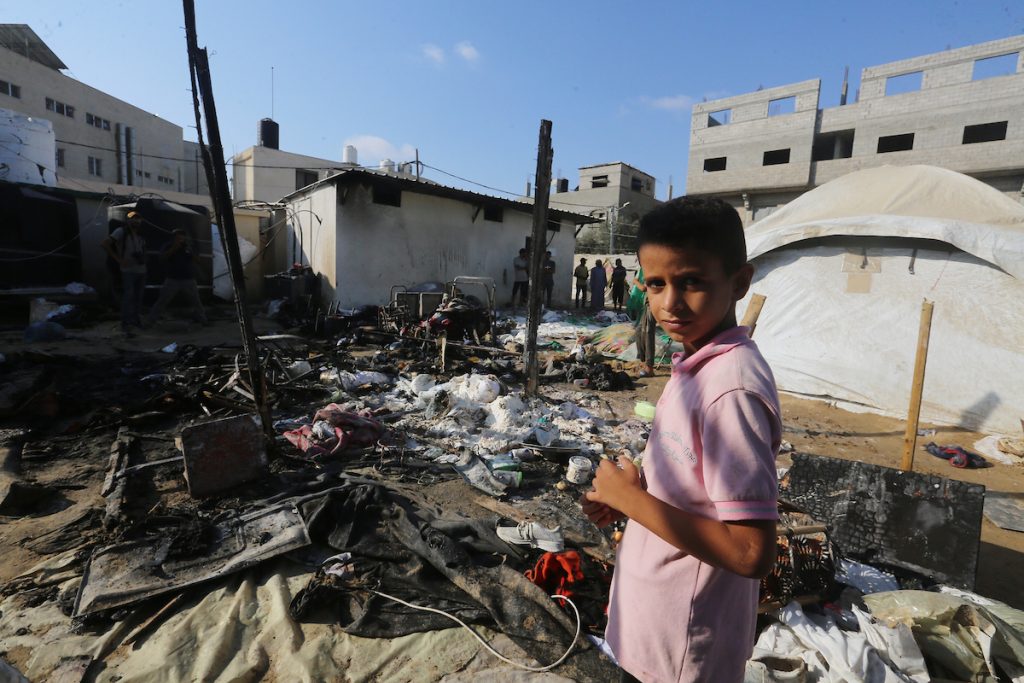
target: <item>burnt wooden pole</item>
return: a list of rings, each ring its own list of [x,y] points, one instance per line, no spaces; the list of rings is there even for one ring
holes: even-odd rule
[[[228,185],[225,162],[214,98],[207,50],[198,48],[194,0],[183,0],[188,56],[194,84],[198,80],[198,88],[206,121],[208,144],[204,149],[203,159],[208,179],[212,179],[210,186],[211,198],[218,221],[229,272],[256,411],[260,418],[264,433],[272,435],[265,378],[261,368],[251,319],[246,306],[246,291],[242,264]],[[197,128],[201,129],[197,103],[194,93],[193,101],[196,108]]]
[[[528,396],[537,396],[539,381],[537,338],[541,312],[541,304],[543,292],[542,274],[542,265],[547,243],[546,239],[552,159],[553,155],[551,140],[552,121],[542,119],[540,124],[536,176],[536,186],[533,217],[529,275],[527,332],[524,361],[527,379],[526,392]]]

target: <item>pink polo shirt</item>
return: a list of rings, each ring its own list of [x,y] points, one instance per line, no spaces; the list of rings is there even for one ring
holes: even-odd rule
[[[703,517],[726,521],[778,518],[775,460],[781,437],[780,409],[773,375],[744,326],[724,331],[690,357],[674,356],[672,375],[661,396],[643,461],[643,479],[648,492],[673,506]],[[612,584],[606,637],[622,668],[646,683],[706,681],[721,683],[740,682],[754,642],[759,582],[701,562],[672,546],[634,521],[629,521],[620,544]]]

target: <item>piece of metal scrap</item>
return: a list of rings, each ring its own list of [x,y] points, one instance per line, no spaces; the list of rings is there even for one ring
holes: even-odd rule
[[[794,453],[792,466],[780,485],[780,494],[828,525],[844,556],[870,563],[881,563],[909,570],[961,588],[973,589],[977,567],[985,486],[929,475],[817,455]]]
[[[74,617],[134,603],[150,597],[234,573],[310,543],[308,531],[296,508],[290,503],[245,513],[216,523],[209,552],[188,557],[170,558],[163,538],[150,538],[119,543],[97,549],[93,554],[85,570],[74,607]]]

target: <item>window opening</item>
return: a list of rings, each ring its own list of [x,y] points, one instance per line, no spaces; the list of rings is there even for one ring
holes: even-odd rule
[[[503,222],[503,208],[495,205],[486,205],[483,210],[484,221]]]
[[[731,121],[731,108],[710,112],[708,115],[708,119],[707,123],[708,127],[712,127],[722,125],[728,125]]]
[[[971,144],[1005,140],[1006,136],[1008,121],[1002,121],[964,126],[962,144]]]
[[[1019,57],[1019,53],[1015,52],[1007,54],[978,59],[974,61],[972,73],[972,80],[982,80],[995,77],[1016,74],[1017,64]]]
[[[609,180],[607,175],[602,175],[598,176],[593,176],[591,181],[591,185],[592,189],[597,188],[603,188],[609,186]]]
[[[790,161],[791,148],[786,148],[784,149],[765,151],[763,155],[763,166],[788,164]]]
[[[852,157],[852,152],[855,132],[853,129],[818,134],[815,136],[812,151],[812,161],[821,161],[848,158]]]
[[[726,170],[727,162],[727,157],[719,157],[715,158],[706,158],[704,161],[704,172],[714,172]]]
[[[795,109],[796,100],[795,96],[790,96],[786,97],[770,100],[768,106],[768,116],[771,117],[794,113]]]
[[[899,75],[891,76],[886,79],[885,90],[885,95],[888,96],[917,91],[921,89],[923,71],[917,71]]]
[[[891,152],[913,150],[914,135],[916,134],[912,133],[878,137],[877,153],[887,153]]]
[[[8,95],[9,96],[20,99],[21,94],[20,87],[16,85],[0,79],[0,94]]]
[[[401,191],[398,187],[387,186],[380,184],[376,184],[372,186],[372,201],[378,204],[401,207]]]
[[[295,189],[298,190],[314,183],[318,181],[318,174],[314,171],[309,171],[300,169],[296,169],[296,185]]]
[[[631,177],[631,191],[642,192],[643,186],[642,179],[637,177]]]

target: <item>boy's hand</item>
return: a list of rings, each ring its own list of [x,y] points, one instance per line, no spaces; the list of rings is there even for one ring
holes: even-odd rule
[[[592,523],[602,528],[614,522],[624,518],[623,514],[605,504],[588,500],[586,493],[579,499],[584,513]]]
[[[602,504],[616,511],[620,511],[627,507],[630,500],[643,492],[638,469],[628,457],[621,457],[617,465],[610,460],[602,460],[597,469],[593,482],[593,490],[585,494],[586,499],[591,502]]]

